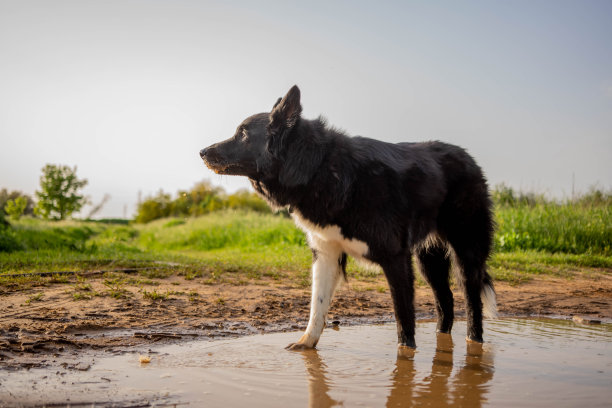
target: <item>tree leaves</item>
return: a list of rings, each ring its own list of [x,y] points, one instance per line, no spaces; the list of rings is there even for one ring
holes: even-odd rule
[[[74,213],[79,211],[88,201],[84,195],[79,194],[79,190],[83,188],[88,183],[87,179],[78,180],[76,173],[77,167],[72,168],[65,165],[59,165],[47,164],[42,170],[43,174],[40,178],[40,184],[41,190],[36,192],[38,203],[35,210],[36,214],[41,216],[46,219],[51,218],[62,220]]]

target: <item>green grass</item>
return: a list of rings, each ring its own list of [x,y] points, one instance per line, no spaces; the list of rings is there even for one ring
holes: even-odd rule
[[[533,206],[505,207],[499,207],[496,211],[497,229],[495,239],[496,248],[498,252],[509,252],[519,250],[535,250],[553,253],[586,254],[612,256],[612,206],[583,206],[568,204],[563,205],[552,203],[541,203]]]
[[[29,218],[11,222],[11,228],[0,227],[0,286],[20,287],[75,281],[71,275],[39,276],[34,275],[22,277],[8,275],[28,273],[73,271],[80,272],[126,268],[141,268],[138,280],[162,279],[174,274],[182,275],[186,279],[199,279],[204,283],[230,282],[236,284],[252,281],[284,280],[299,285],[309,285],[311,255],[303,232],[296,228],[291,219],[283,216],[250,212],[225,210],[194,218],[168,218],[141,225],[112,222],[74,221],[52,222]],[[489,262],[491,273],[496,279],[518,284],[541,274],[570,278],[586,269],[608,273],[612,266],[612,235],[611,206],[609,200],[600,205],[570,204],[563,205],[547,202],[500,206],[496,208],[497,231],[495,237],[495,252]],[[117,297],[129,296],[124,287],[133,282],[111,274],[104,277],[105,295]],[[375,283],[380,278],[380,271],[361,267],[349,260],[349,278]],[[74,298],[84,299],[96,295],[82,287],[75,287]],[[146,292],[155,298],[157,291]]]
[[[602,255],[550,253],[538,251],[516,251],[512,252],[498,252],[493,255],[488,263],[489,271],[496,281],[505,281],[511,284],[518,284],[526,282],[539,275],[546,275],[571,279],[579,275],[588,276],[609,272],[612,268],[612,257]]]
[[[306,242],[304,234],[296,228],[291,220],[278,216],[245,212],[220,211],[211,215],[185,220],[173,220],[163,219],[138,227],[140,234],[138,242],[142,247],[156,251],[188,250],[207,251],[228,248],[238,248],[248,251],[258,250],[264,247],[283,245],[293,245],[304,246]]]
[[[117,299],[129,297],[130,293],[126,288],[127,283],[127,279],[119,274],[110,273],[104,279],[103,283],[106,288],[107,294],[112,297]]]
[[[12,222],[12,228],[0,229],[0,243],[11,241],[11,246],[0,246],[0,274],[36,272],[56,272],[76,270],[91,270],[103,267],[135,267],[153,263],[159,258],[151,253],[143,251],[136,247],[133,242],[138,233],[133,227],[95,222],[71,221],[52,222],[29,218],[23,218],[16,222]]]
[[[148,291],[143,289],[142,291],[142,295],[144,299],[147,299],[152,301],[163,300],[167,300],[169,296],[169,292],[164,293],[160,292],[159,292],[155,289]]]
[[[95,296],[101,296],[102,294],[94,290],[91,284],[86,282],[83,277],[77,276],[75,284],[65,292],[72,294],[72,298],[75,300],[88,300]]]
[[[42,301],[44,296],[44,293],[40,292],[29,297],[25,302],[27,304],[34,302]]]

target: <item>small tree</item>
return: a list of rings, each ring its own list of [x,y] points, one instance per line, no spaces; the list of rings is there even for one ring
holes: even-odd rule
[[[73,168],[63,165],[55,165],[47,164],[42,170],[43,174],[40,179],[41,191],[36,191],[38,202],[36,209],[36,213],[46,219],[50,217],[62,220],[81,209],[87,203],[87,199],[84,195],[79,195],[78,191],[88,183],[87,179],[79,180],[76,175],[76,166]]]
[[[28,204],[28,200],[23,195],[14,199],[7,201],[4,209],[7,215],[13,220],[17,220],[23,215]]]

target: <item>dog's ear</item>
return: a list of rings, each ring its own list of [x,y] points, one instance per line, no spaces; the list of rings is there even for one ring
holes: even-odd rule
[[[274,106],[270,115],[270,123],[268,128],[271,134],[277,135],[293,128],[299,119],[302,111],[302,108],[300,102],[300,91],[296,84],[294,85],[283,98],[279,99]]]

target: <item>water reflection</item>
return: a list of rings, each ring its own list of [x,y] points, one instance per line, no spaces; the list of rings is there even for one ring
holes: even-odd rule
[[[327,367],[320,357],[316,350],[304,350],[302,353],[306,369],[308,374],[309,396],[309,407],[315,408],[318,407],[331,407],[339,405],[338,401],[332,399],[329,395],[330,388],[328,379],[327,378]]]
[[[437,333],[436,348],[432,363],[431,374],[419,381],[415,379],[416,371],[414,367],[414,359],[407,359],[401,356],[397,358],[396,366],[391,379],[391,390],[387,399],[386,407],[399,407],[415,405],[448,406],[455,407],[481,407],[488,389],[486,385],[493,377],[494,370],[493,361],[493,353],[489,350],[484,351],[482,343],[467,343],[464,363],[452,377],[453,367],[453,352],[454,344],[451,336],[443,333]]]
[[[488,389],[486,385],[493,377],[493,353],[489,350],[485,351],[482,344],[474,343],[468,343],[466,347],[465,361],[451,379],[453,368],[453,352],[454,344],[451,336],[443,333],[437,333],[436,348],[432,363],[431,374],[419,381],[415,379],[414,360],[398,357],[391,381],[391,389],[387,401],[386,407],[398,407],[416,405],[471,407],[481,407]]]
[[[493,379],[494,369],[494,353],[479,343],[468,343],[466,347],[465,360],[459,368],[454,367],[453,356],[454,345],[451,335],[439,333],[436,340],[436,349],[432,361],[431,373],[421,379],[417,378],[418,373],[415,367],[414,354],[399,351],[390,381],[386,407],[436,406],[480,408],[486,400],[486,395],[489,389],[488,383]],[[326,365],[315,349],[301,352],[308,375],[309,407],[330,407],[343,405],[342,401],[338,401],[329,396],[334,384],[328,378]]]
[[[407,403],[412,401],[414,396],[414,387],[416,374],[416,370],[414,366],[414,359],[415,358],[398,353],[398,355],[395,368],[392,375],[390,392],[388,396],[386,406],[389,407],[406,406]]]
[[[453,384],[452,389],[453,401],[451,406],[466,407],[481,407],[486,400],[486,396],[490,387],[488,383],[493,379],[494,369],[494,356],[492,350],[483,350],[483,345],[478,343],[468,343],[466,353],[465,363],[453,378]]]

